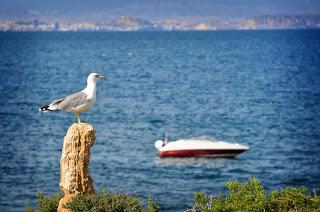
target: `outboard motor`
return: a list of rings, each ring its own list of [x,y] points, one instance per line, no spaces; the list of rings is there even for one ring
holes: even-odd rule
[[[158,151],[159,150],[163,147],[163,141],[161,140],[157,140],[155,143],[155,147]]]

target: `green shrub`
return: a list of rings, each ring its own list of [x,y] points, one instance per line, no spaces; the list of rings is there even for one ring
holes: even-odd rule
[[[118,193],[113,193],[113,194],[108,191],[104,190],[99,194],[83,196],[79,196],[75,197],[68,203],[64,206],[74,212],[96,212],[100,211],[117,212],[123,212],[121,211],[130,212],[143,212],[144,210],[141,201],[136,197]],[[45,196],[39,191],[37,195],[39,206],[40,212],[56,212],[58,207],[59,201],[63,196],[63,194],[58,194],[51,196]],[[159,212],[159,204],[155,203],[150,195],[148,198],[148,205],[147,212]],[[29,212],[33,212],[34,210],[30,205],[25,210]]]
[[[277,211],[284,212],[288,211],[295,212],[320,211],[320,197],[318,196],[309,194],[307,189],[303,187],[301,188],[288,188],[278,191],[273,191],[267,196],[263,188],[258,180],[254,178],[250,178],[246,183],[241,183],[234,181],[227,182],[226,185],[230,192],[225,196],[220,195],[216,196],[212,196],[202,193],[195,193],[193,211],[199,210],[204,212],[227,211],[241,211],[272,212]]]
[[[148,198],[148,205],[147,212],[159,212],[160,210],[160,206],[155,202],[153,200],[151,195],[149,195]]]
[[[109,192],[104,190],[100,194],[84,196],[78,196],[73,198],[70,202],[66,204],[66,208],[70,209],[74,212],[82,212],[87,211],[85,212],[101,211],[116,212],[120,211],[133,212],[144,212],[141,201],[137,197],[129,196],[124,194],[116,193],[113,194]]]
[[[44,195],[40,192],[38,192],[37,195],[38,202],[39,206],[40,212],[56,212],[58,207],[59,201],[63,196],[63,194],[56,194],[52,196],[42,196]]]
[[[297,188],[290,187],[277,191],[271,191],[269,195],[266,195],[264,189],[258,180],[254,178],[250,178],[246,183],[241,183],[234,181],[227,182],[226,185],[229,191],[226,196],[221,195],[213,196],[198,192],[194,193],[194,205],[191,210],[194,212],[196,211],[211,212],[229,212],[238,211],[244,212],[248,211],[261,212],[313,212],[320,211],[320,197],[315,194],[310,194],[305,187]],[[100,211],[117,212],[140,212],[144,211],[141,201],[137,197],[116,193],[113,194],[107,191],[103,191],[99,194],[84,196],[77,196],[64,206],[74,212],[96,212]],[[42,212],[56,212],[59,202],[63,195],[59,194],[51,196],[43,196],[41,192],[38,192],[37,196],[40,210]],[[148,201],[147,212],[160,212],[160,207],[153,199],[149,194]],[[29,206],[25,211],[34,212],[33,208]]]
[[[279,191],[274,191],[270,192],[269,199],[270,203],[270,207],[272,211],[297,211],[301,212],[314,211],[320,211],[320,200],[319,196],[313,196],[309,194],[307,189],[305,187],[297,188],[290,187]]]
[[[34,212],[34,210],[32,206],[27,206],[26,210],[24,211],[29,212]]]
[[[227,182],[226,185],[229,190],[229,193],[226,198],[226,202],[228,207],[227,209],[233,211],[264,211],[264,207],[265,209],[267,205],[267,200],[264,189],[263,188],[257,179],[253,178],[248,180],[248,182],[244,183],[240,183],[235,181],[231,182]]]

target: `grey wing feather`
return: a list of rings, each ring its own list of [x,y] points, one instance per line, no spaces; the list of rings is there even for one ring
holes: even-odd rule
[[[80,92],[69,95],[63,98],[58,99],[54,101],[50,104],[50,107],[60,110],[65,110],[67,111],[71,109],[72,108],[77,107],[83,104],[85,104],[87,96],[84,92]]]
[[[54,101],[49,105],[52,106],[59,105],[65,98],[66,97],[58,99]]]

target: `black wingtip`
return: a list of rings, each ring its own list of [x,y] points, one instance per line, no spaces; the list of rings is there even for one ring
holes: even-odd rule
[[[49,108],[49,105],[45,105],[47,106],[44,106],[40,108],[39,107],[39,111],[43,112],[47,112],[51,110],[47,108]]]

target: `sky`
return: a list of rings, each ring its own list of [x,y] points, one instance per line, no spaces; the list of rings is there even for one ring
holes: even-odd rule
[[[193,20],[197,21],[202,20],[207,21],[241,19],[262,15],[320,15],[320,0],[0,0],[0,19],[32,19],[39,18],[59,21],[64,20],[79,20],[100,21],[112,19],[121,15],[126,15],[135,16],[153,21],[166,20]]]

